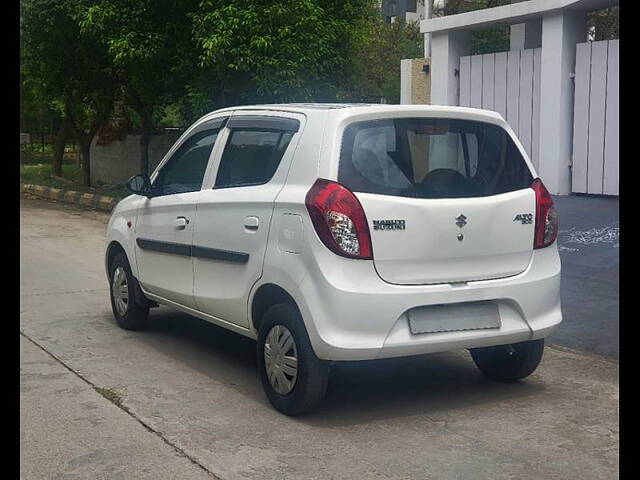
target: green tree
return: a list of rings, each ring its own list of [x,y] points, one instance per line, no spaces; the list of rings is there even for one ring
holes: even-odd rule
[[[29,28],[33,22],[33,17],[29,2],[22,2],[21,7],[20,30],[20,115],[21,131],[44,134],[51,131],[52,127],[58,125],[54,154],[52,158],[52,174],[62,176],[62,162],[64,151],[64,146],[70,134],[70,129],[61,112],[59,89],[60,85],[56,83],[56,72],[52,72],[45,67],[40,60],[39,55],[43,55],[46,45],[40,45],[42,31]]]
[[[325,101],[335,99],[346,70],[350,67],[348,53],[355,34],[363,19],[368,17],[373,4],[372,0],[285,0],[280,2],[259,0],[203,0],[197,12],[193,15],[195,40],[201,52],[199,62],[205,74],[191,85],[190,98],[195,106],[211,103],[218,107],[244,103],[286,101]]]
[[[368,20],[352,45],[349,56],[352,65],[343,88],[342,99],[349,101],[379,102],[382,97],[389,103],[399,103],[400,95],[400,60],[408,58],[423,57],[423,36],[419,31],[418,23],[406,23],[402,22],[386,23],[378,15]]]
[[[150,138],[165,105],[176,101],[186,94],[185,85],[196,75],[197,63],[196,45],[192,38],[192,23],[189,14],[194,12],[198,5],[198,0],[101,0],[86,2],[79,15],[82,33],[96,37],[107,46],[108,56],[119,72],[125,104],[133,109],[135,118],[141,130],[141,171],[147,173],[149,169],[148,149]]]
[[[117,90],[117,80],[105,47],[95,36],[81,34],[77,16],[82,5],[82,0],[23,0],[21,4],[21,34],[24,60],[28,73],[41,88],[44,96],[62,112],[63,118],[79,143],[84,185],[90,186],[90,145],[97,131],[108,119]]]
[[[52,161],[53,174],[60,176],[64,146],[60,149],[56,147],[59,139],[66,143],[68,132],[63,126],[65,122],[60,122],[60,111],[55,108],[55,103],[44,93],[42,85],[35,76],[31,75],[29,67],[25,62],[24,57],[21,57],[20,68],[20,131],[30,133],[35,141],[34,134],[39,134],[43,137],[59,125],[56,145]]]
[[[588,13],[588,27],[594,34],[593,40],[598,41],[615,39],[619,38],[619,7],[613,7],[604,9]]]

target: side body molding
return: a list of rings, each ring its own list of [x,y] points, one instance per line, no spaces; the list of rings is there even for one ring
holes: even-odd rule
[[[240,263],[247,263],[249,259],[249,254],[245,253],[203,247],[177,243],[158,241],[141,238],[137,238],[136,242],[139,248],[158,252],[185,256]]]

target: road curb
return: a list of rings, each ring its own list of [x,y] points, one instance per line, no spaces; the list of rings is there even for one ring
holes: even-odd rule
[[[56,188],[39,185],[27,184],[21,184],[20,189],[25,192],[51,200],[55,200],[87,207],[89,207],[108,212],[110,212],[119,200],[112,197],[70,190]]]

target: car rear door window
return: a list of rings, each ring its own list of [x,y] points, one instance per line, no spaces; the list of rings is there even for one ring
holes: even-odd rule
[[[224,188],[266,184],[273,176],[295,131],[286,130],[276,130],[260,127],[254,128],[249,126],[232,128],[221,159],[215,184],[215,188]]]
[[[358,192],[419,198],[452,198],[488,196],[517,190],[529,187],[533,179],[526,162],[505,130],[496,125],[475,121],[452,119],[406,118],[357,122],[348,126],[345,130],[342,143],[338,181],[350,189]]]

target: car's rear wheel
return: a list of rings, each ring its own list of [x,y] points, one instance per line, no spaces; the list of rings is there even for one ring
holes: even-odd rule
[[[528,376],[535,371],[541,361],[544,349],[544,339],[539,339],[512,344],[471,349],[470,352],[475,363],[482,373],[488,377],[494,380],[508,383],[517,381]]]
[[[126,255],[123,253],[118,253],[114,258],[110,266],[110,295],[113,314],[117,322],[120,327],[129,330],[138,330],[147,326],[148,322],[149,308],[148,304],[141,305],[140,302],[136,302],[135,292],[137,287],[135,278],[132,274]]]
[[[279,411],[290,416],[300,415],[308,412],[320,405],[325,396],[328,378],[328,364],[317,358],[312,348],[300,314],[294,306],[285,303],[272,306],[264,313],[259,327],[257,343],[257,362],[262,385],[271,404]]]

